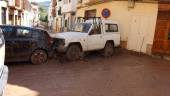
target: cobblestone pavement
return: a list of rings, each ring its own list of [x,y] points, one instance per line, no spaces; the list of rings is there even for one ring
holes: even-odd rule
[[[5,96],[170,96],[170,61],[154,58],[147,56],[141,56],[134,54],[126,52],[121,53],[116,55],[110,58],[104,58],[101,56],[94,54],[89,55],[83,60],[72,62],[60,62],[56,59],[49,60],[48,64],[42,65],[34,65],[26,63],[12,63],[8,64],[10,71],[8,83],[5,93]]]

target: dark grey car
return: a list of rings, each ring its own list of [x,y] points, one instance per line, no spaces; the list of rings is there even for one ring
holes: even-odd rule
[[[50,53],[52,44],[53,42],[52,38],[49,35],[46,31],[39,29],[27,27],[21,26],[15,26],[5,25],[1,25],[0,27],[2,30],[5,37],[6,49],[6,53],[5,62],[17,62],[26,61],[30,61],[34,64],[42,64],[46,62]]]

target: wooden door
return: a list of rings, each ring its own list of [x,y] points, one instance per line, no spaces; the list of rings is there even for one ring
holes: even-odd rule
[[[158,14],[156,29],[155,36],[153,44],[153,50],[152,48],[153,53],[158,54],[158,53],[161,54],[170,54],[170,37],[169,39],[170,32],[169,34],[170,30],[170,11],[159,11]]]

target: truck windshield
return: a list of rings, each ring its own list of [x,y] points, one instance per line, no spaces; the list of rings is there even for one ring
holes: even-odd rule
[[[92,25],[93,24],[87,23],[78,23],[78,25],[77,23],[73,29],[73,31],[77,32],[88,33],[88,32],[90,29]]]

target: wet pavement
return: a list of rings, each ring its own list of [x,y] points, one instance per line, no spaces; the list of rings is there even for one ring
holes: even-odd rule
[[[91,54],[85,57],[85,59],[73,62],[61,62],[57,59],[49,60],[48,64],[42,65],[34,65],[27,63],[12,63],[8,64],[10,71],[8,83],[5,94],[5,96],[170,96],[170,61],[160,59],[142,55],[142,56],[136,54],[132,54],[128,52],[123,52],[110,58],[103,58],[101,55]]]

